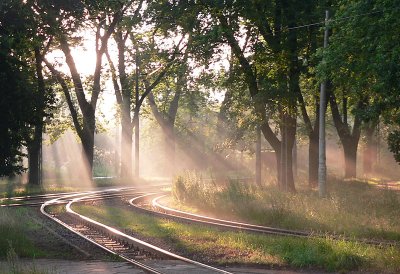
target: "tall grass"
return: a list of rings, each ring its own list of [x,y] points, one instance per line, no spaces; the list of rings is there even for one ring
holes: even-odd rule
[[[304,188],[300,188],[296,194],[282,192],[273,186],[266,186],[260,187],[235,180],[231,180],[225,184],[219,184],[214,181],[203,180],[199,174],[189,172],[175,178],[173,186],[173,196],[178,203],[191,206],[218,216],[261,224],[291,229],[309,230],[321,232],[338,233],[351,237],[357,237],[376,238],[390,240],[400,240],[400,192],[383,189],[379,189],[364,182],[356,181],[348,181],[344,182],[336,179],[330,179],[328,185],[329,196],[324,199],[319,199],[317,191]]]

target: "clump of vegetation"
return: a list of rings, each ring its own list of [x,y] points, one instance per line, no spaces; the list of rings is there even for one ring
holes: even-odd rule
[[[186,175],[177,178],[174,182],[174,197],[178,204],[194,207],[199,211],[205,211],[224,218],[229,218],[258,224],[284,228],[343,234],[350,237],[375,238],[389,240],[400,240],[400,221],[397,216],[400,216],[400,193],[376,187],[360,181],[342,181],[335,179],[329,179],[329,197],[320,200],[317,192],[306,188],[298,190],[296,194],[282,192],[274,186],[264,186],[260,187],[231,180],[228,184],[216,186],[215,183],[210,184],[197,175],[197,179],[193,179],[193,175]]]
[[[207,203],[211,203],[213,201],[209,199],[217,186],[214,180],[211,179],[207,180],[202,178],[201,174],[193,172],[186,172],[176,177],[172,189],[172,194],[177,201],[184,202],[189,201],[194,199],[199,202],[202,201],[207,201]]]
[[[332,239],[328,237],[322,238],[298,238],[223,231],[205,226],[184,224],[164,219],[159,219],[143,214],[133,212],[129,209],[107,205],[101,206],[77,205],[73,208],[80,213],[96,220],[121,229],[130,229],[150,240],[154,239],[158,244],[163,243],[186,256],[193,256],[208,263],[223,264],[221,265],[243,263],[247,264],[260,265],[310,268],[318,268],[330,271],[371,270],[381,273],[387,271],[397,273],[400,269],[400,249],[393,247],[379,247],[353,242]]]

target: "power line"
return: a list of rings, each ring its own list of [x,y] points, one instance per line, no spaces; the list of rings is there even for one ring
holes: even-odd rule
[[[358,17],[360,17],[368,15],[383,13],[385,11],[381,10],[380,11],[368,12],[369,13],[358,14],[356,15],[343,17],[335,19],[329,19],[328,23],[329,22],[337,22],[346,20]],[[286,28],[282,30],[275,31],[274,33],[282,32],[284,31],[288,31],[296,29],[306,28],[308,27],[321,25],[325,24],[325,21],[321,21],[321,22],[310,23],[308,24],[297,26]]]

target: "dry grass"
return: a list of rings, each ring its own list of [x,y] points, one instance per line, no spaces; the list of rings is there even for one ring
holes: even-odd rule
[[[181,205],[210,213],[221,217],[235,219],[254,223],[291,229],[309,230],[321,232],[344,234],[349,237],[382,239],[400,241],[400,192],[382,188],[378,188],[366,182],[356,181],[342,181],[331,179],[328,185],[329,196],[324,199],[319,199],[317,191],[299,187],[296,194],[282,192],[272,186],[258,187],[232,180],[229,184],[220,185],[212,181],[202,180],[201,177],[192,173],[188,173],[175,179],[173,190],[173,195],[177,203]]]

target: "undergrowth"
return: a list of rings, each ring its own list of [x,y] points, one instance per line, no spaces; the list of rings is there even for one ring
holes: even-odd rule
[[[174,199],[181,205],[190,206],[202,211],[221,217],[250,222],[258,224],[291,229],[307,230],[337,234],[343,234],[348,237],[375,238],[389,240],[400,240],[400,193],[386,189],[381,189],[359,181],[343,181],[331,179],[328,184],[329,197],[322,199],[318,198],[318,191],[300,187],[296,194],[283,192],[273,186],[256,186],[252,184],[246,184],[237,180],[231,180],[226,183],[220,184],[214,181],[203,180],[201,175],[192,172],[188,172],[175,178],[172,191]]]

